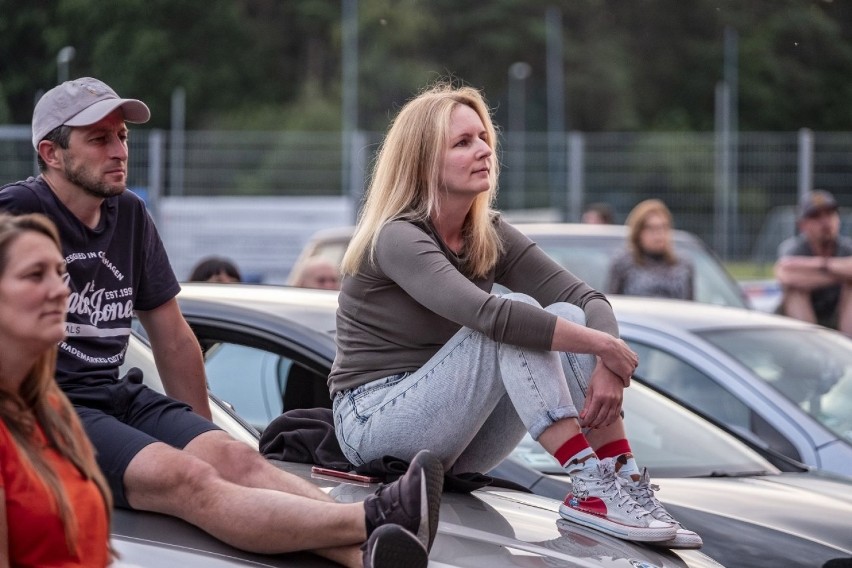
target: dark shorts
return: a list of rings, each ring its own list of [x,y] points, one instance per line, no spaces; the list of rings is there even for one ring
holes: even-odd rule
[[[145,386],[123,379],[115,383],[90,386],[78,385],[63,386],[64,391],[74,406],[97,453],[97,461],[110,486],[116,506],[130,508],[125,495],[123,480],[124,474],[130,462],[136,454],[149,444],[160,441],[182,450],[189,442],[202,433],[220,429],[216,425],[193,412],[190,406],[161,394]]]

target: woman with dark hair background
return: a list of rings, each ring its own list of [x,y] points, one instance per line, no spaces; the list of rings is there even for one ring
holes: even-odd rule
[[[227,283],[242,282],[242,277],[238,269],[234,263],[228,259],[221,257],[212,256],[201,259],[195,266],[191,272],[189,279],[190,282],[210,282]]]

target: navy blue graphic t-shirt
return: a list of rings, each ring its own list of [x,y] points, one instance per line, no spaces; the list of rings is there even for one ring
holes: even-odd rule
[[[58,198],[40,176],[4,186],[0,191],[0,209],[14,214],[41,213],[53,220],[59,230],[67,267],[67,279],[70,291],[66,324],[66,339],[60,343],[57,364],[57,380],[62,386],[111,382],[118,379],[118,368],[123,362],[129,339],[133,311],[154,309],[176,296],[180,288],[157,230],[141,199],[130,191],[104,200],[99,225],[94,229],[86,227]]]

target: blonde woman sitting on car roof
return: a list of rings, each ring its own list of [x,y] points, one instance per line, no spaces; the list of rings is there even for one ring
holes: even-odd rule
[[[571,477],[574,489],[559,509],[564,518],[628,540],[655,542],[671,547],[698,548],[703,541],[672,518],[654,497],[647,472],[639,468],[626,439],[621,414],[623,393],[638,363],[637,355],[619,337],[615,317],[605,297],[565,270],[493,210],[498,178],[497,136],[487,104],[478,90],[439,82],[407,103],[393,121],[379,154],[358,226],[342,263],[343,280],[337,316],[337,353],[329,379],[338,440],[348,459],[357,466],[389,454],[408,460],[421,448],[430,450],[455,473],[490,470],[508,455],[527,432],[557,458]],[[501,297],[490,293],[496,282],[515,292]]]

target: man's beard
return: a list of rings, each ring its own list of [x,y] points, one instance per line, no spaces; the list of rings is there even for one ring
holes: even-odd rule
[[[122,183],[114,184],[110,184],[104,181],[97,179],[85,166],[75,167],[75,162],[65,163],[64,174],[68,181],[80,187],[87,193],[95,197],[102,198],[106,198],[122,194],[126,189],[126,184]]]

